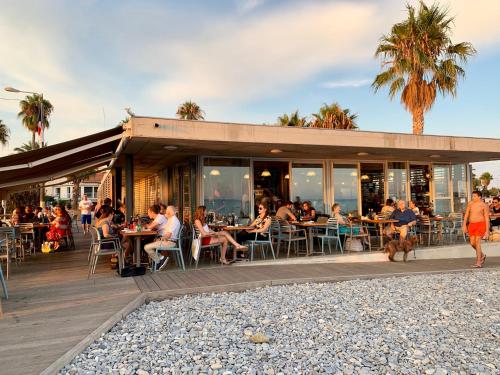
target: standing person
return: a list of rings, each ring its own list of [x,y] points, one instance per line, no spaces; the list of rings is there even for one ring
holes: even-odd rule
[[[470,243],[476,252],[476,262],[473,266],[473,268],[482,268],[487,256],[481,252],[481,239],[483,238],[487,239],[489,231],[489,208],[482,200],[482,194],[479,190],[472,193],[472,201],[468,203],[463,223],[463,233],[469,233]]]
[[[81,215],[81,223],[83,227],[83,231],[84,235],[89,232],[89,227],[91,223],[91,212],[93,205],[93,204],[88,198],[86,194],[84,194],[82,199],[79,203],[79,208]]]
[[[156,271],[162,270],[166,265],[169,258],[164,255],[166,254],[156,254],[156,249],[161,246],[164,247],[173,247],[177,244],[173,241],[178,241],[179,232],[181,227],[181,223],[175,214],[175,206],[168,206],[165,210],[165,214],[157,213],[154,219],[156,221],[159,216],[158,222],[166,221],[166,225],[162,228],[164,232],[160,233],[160,228],[158,232],[161,237],[153,242],[145,245],[144,249],[148,254],[150,258],[156,262]]]

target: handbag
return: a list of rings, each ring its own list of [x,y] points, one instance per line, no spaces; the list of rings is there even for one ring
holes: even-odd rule
[[[363,246],[360,239],[358,238],[347,238],[345,242],[345,250],[351,251],[355,251],[359,252],[363,251]]]
[[[194,240],[192,244],[192,250],[191,248],[193,260],[194,259],[196,261],[199,259],[201,243],[201,236],[200,236]]]

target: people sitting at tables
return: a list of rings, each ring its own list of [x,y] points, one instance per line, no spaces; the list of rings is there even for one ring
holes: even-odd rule
[[[287,221],[297,221],[297,217],[293,214],[291,210],[294,204],[290,201],[285,201],[284,205],[283,205],[278,209],[276,213],[276,217]]]
[[[55,216],[52,211],[50,206],[46,206],[43,210],[43,214],[44,220],[42,220],[46,223],[49,223],[54,220]]]
[[[231,263],[227,261],[226,256],[228,242],[232,244],[235,248],[235,250],[243,250],[247,248],[241,245],[236,241],[233,238],[229,233],[225,231],[221,231],[215,232],[210,229],[206,221],[206,206],[198,206],[195,211],[194,218],[194,225],[202,237],[201,240],[201,245],[204,246],[211,244],[216,244],[220,243],[222,246],[220,262],[226,265]]]
[[[46,237],[49,242],[53,245],[51,246],[55,251],[60,245],[60,239],[64,237],[66,233],[68,226],[68,222],[67,217],[64,213],[61,206],[57,205],[54,209],[55,217],[51,223],[50,230],[47,232]]]
[[[316,216],[316,211],[314,207],[313,208],[310,201],[304,201],[302,207],[302,209],[301,220],[306,221],[316,221],[317,217]]]
[[[119,207],[115,210],[114,209],[114,214],[112,222],[112,225],[116,228],[122,229],[125,225],[126,223],[126,219],[125,212],[126,208],[125,204],[121,203],[120,203]]]
[[[395,220],[399,220],[395,223],[391,223],[390,230],[388,235],[392,237],[393,232],[398,232],[400,235],[400,241],[402,241],[406,238],[409,228],[416,224],[417,220],[415,213],[411,210],[406,208],[406,204],[404,200],[399,200],[397,203],[397,209],[391,214],[390,219]]]
[[[27,223],[34,223],[36,220],[36,216],[32,205],[27,205],[25,208],[24,222]]]
[[[385,204],[382,208],[380,213],[384,218],[388,218],[393,212],[395,210],[394,205],[394,201],[390,198],[388,198],[385,203]]]
[[[36,220],[41,223],[44,222],[44,218],[43,211],[42,207],[35,207],[34,213],[36,217]]]
[[[22,221],[23,215],[22,217],[22,212],[20,207],[16,207],[18,208],[15,208],[12,214],[11,219],[10,221],[12,226],[17,225],[18,225],[23,222]]]
[[[94,216],[97,220],[101,216],[102,212],[103,209],[107,207],[112,207],[112,202],[110,198],[105,198],[103,201],[101,200],[100,199],[95,208]]]
[[[420,211],[419,208],[418,208],[413,200],[410,200],[409,203],[409,209],[413,211],[414,212],[416,216],[418,216],[420,215]]]
[[[101,214],[99,218],[96,222],[95,226],[99,233],[102,238],[114,238],[118,236],[112,224],[114,213],[113,209],[110,207],[106,207],[102,209]],[[112,248],[112,244],[103,244],[103,248]]]
[[[167,216],[166,215],[167,206],[165,204],[161,203],[159,203],[160,209],[160,214]]]
[[[174,241],[178,240],[179,232],[181,227],[181,223],[175,214],[175,206],[167,206],[165,210],[165,215],[161,214],[159,205],[155,205],[149,208],[148,215],[153,221],[146,226],[150,229],[157,229],[159,238],[154,241],[154,242],[146,244],[144,248],[152,260],[156,262],[156,270],[158,271],[163,269],[166,265],[168,261],[168,258],[164,252],[157,254],[155,250],[159,247],[165,248],[166,247],[173,247],[177,244]]]
[[[256,219],[250,224],[251,229],[241,232],[237,236],[238,242],[243,243],[247,241],[258,240],[267,240],[268,238],[269,227],[271,226],[271,217],[269,213],[269,209],[265,201],[261,201],[261,202],[258,206],[258,215]]]
[[[490,206],[490,229],[494,226],[500,226],[500,197],[496,196],[498,197],[493,197],[492,202]]]
[[[341,213],[341,205],[337,203],[336,203],[332,205],[332,217],[336,219],[339,225],[339,234],[345,235],[346,234],[350,234],[351,232],[351,223],[348,217],[343,216]],[[356,227],[352,228],[353,232],[353,234],[359,234],[360,232],[360,228]]]

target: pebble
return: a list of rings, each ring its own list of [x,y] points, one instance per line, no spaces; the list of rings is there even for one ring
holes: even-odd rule
[[[60,374],[82,375],[99,374],[141,375],[158,374],[201,374],[224,375],[351,374],[355,375],[386,374],[396,375],[403,374],[449,375],[454,374],[497,374],[500,367],[499,331],[500,291],[500,270],[473,272],[367,280],[355,280],[337,283],[287,285],[261,288],[240,293],[213,293],[186,296],[143,305],[99,338],[61,370]]]

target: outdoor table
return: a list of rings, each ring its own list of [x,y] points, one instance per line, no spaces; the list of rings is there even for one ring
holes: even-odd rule
[[[312,229],[315,228],[323,228],[327,227],[328,223],[321,223],[309,221],[304,221],[306,222],[290,222],[297,227],[300,227],[304,229],[306,229],[306,234],[308,238],[309,244],[309,249],[308,256],[313,254],[314,253],[313,248],[314,244],[313,239]]]
[[[157,236],[158,232],[151,230],[143,230],[139,232],[137,231],[125,230],[121,230],[120,234],[124,237],[132,237],[135,241],[134,245],[135,259],[135,263],[138,268],[141,264],[141,239],[142,237],[146,237]]]
[[[380,240],[380,248],[378,249],[383,249],[384,246],[383,242],[384,232],[384,225],[387,224],[397,223],[400,220],[388,219],[370,219],[366,218],[360,220],[364,223],[376,224],[379,226]]]

